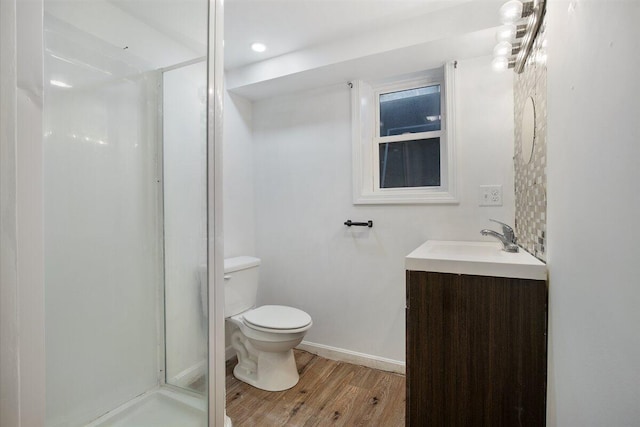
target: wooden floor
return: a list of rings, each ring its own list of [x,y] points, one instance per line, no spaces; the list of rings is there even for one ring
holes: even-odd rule
[[[330,360],[303,351],[295,350],[295,355],[300,378],[299,383],[291,389],[281,392],[268,392],[257,389],[234,378],[231,371],[236,362],[227,364],[226,386],[227,394],[227,415],[232,419],[234,427],[257,426],[263,427],[276,426],[405,426],[405,376]]]

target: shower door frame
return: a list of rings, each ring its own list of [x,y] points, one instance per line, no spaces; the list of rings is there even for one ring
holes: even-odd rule
[[[222,209],[222,145],[223,103],[223,0],[208,0],[208,49],[206,58],[198,58],[159,70],[159,118],[158,123],[159,135],[162,135],[162,105],[164,72],[205,61],[207,65],[206,147],[207,159],[206,173],[207,177],[207,260],[208,284],[208,347],[207,368],[208,388],[207,392],[208,404],[208,427],[225,427],[226,392],[225,383],[225,350],[223,266],[224,262]],[[163,261],[162,284],[160,299],[161,320],[159,328],[159,344],[163,347],[158,357],[162,371],[159,375],[160,384],[172,388],[182,389],[166,382],[166,339],[164,281],[164,263]],[[162,255],[164,261],[164,190],[160,196]],[[158,172],[164,189],[163,148],[161,144],[158,154]]]
[[[222,187],[222,167],[223,85],[223,21],[224,17],[223,0],[209,0],[208,16],[207,93],[207,194],[208,295],[208,405],[209,427],[223,427],[225,423],[225,338],[223,268],[224,259],[222,210],[223,206]]]
[[[43,139],[43,0],[1,0],[0,5],[0,153],[0,199],[2,206],[0,219],[0,340],[0,425],[21,426],[44,426],[45,414],[45,368],[44,272]]]
[[[158,375],[159,385],[190,393],[194,391],[169,382],[167,376],[167,325],[166,320],[167,316],[166,297],[166,264],[165,260],[166,252],[165,223],[165,180],[164,161],[165,157],[164,150],[165,146],[164,133],[164,79],[165,73],[185,67],[200,63],[206,63],[208,57],[204,56],[166,67],[158,70],[158,90],[157,132],[159,143],[157,157],[157,175],[160,182],[158,201],[159,221],[158,228],[160,255],[159,263],[162,267],[158,297],[158,344],[160,349],[158,353],[158,362],[159,370]],[[205,376],[208,376],[208,364],[206,366]],[[205,136],[205,145],[207,140]]]

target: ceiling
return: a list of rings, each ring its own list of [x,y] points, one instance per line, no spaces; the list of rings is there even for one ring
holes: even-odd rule
[[[425,14],[464,3],[466,0],[226,0],[224,16],[225,68],[229,70],[274,57],[341,39],[396,24],[414,16]],[[249,47],[256,40],[267,44],[267,51],[260,53],[253,52]]]
[[[495,0],[340,0],[227,0],[225,15],[225,53],[226,87],[229,91],[253,100],[359,79],[376,80],[440,67],[446,62],[492,54],[501,1]],[[250,51],[250,44],[256,40],[264,43],[271,48],[262,54]]]
[[[452,7],[471,0],[225,0],[224,5],[224,49],[225,69],[230,70],[282,55],[342,39],[396,24],[416,15],[423,15],[442,9]],[[46,8],[57,17],[91,33],[95,33],[92,27],[97,24],[82,25],[97,19],[92,15],[102,15],[104,23],[109,23],[113,34],[104,33],[99,36],[108,42],[119,43],[123,33],[132,32],[132,28],[118,28],[110,22],[118,11],[125,13],[129,22],[139,22],[139,26],[152,29],[200,56],[206,55],[207,31],[207,0],[46,0]],[[253,52],[249,47],[255,40],[267,44],[267,50],[262,53]],[[130,38],[127,44],[135,47],[136,41]],[[139,55],[143,57],[149,53],[141,51]]]
[[[422,70],[441,65],[446,61],[490,54],[494,41],[491,28],[497,25],[500,0],[224,0],[224,52],[227,88],[250,99],[257,99],[281,93],[345,81],[355,78],[372,78]],[[156,70],[207,56],[207,0],[45,0],[47,35],[47,48],[62,75],[68,73],[69,63],[85,70],[85,79],[77,75],[74,83],[97,78],[90,68],[82,64],[89,57],[102,64],[104,79],[128,73]],[[262,53],[253,52],[249,46],[256,41],[264,42],[268,49]]]

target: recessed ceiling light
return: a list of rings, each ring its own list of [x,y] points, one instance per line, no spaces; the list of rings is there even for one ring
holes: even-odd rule
[[[251,45],[251,49],[256,52],[264,52],[266,49],[266,45],[265,45],[262,43],[256,42]]]

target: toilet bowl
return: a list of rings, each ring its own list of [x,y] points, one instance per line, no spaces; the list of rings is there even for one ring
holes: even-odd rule
[[[292,307],[276,305],[255,306],[257,292],[259,259],[252,257],[238,257],[225,260],[225,319],[236,327],[231,336],[231,344],[238,357],[238,362],[233,371],[236,378],[257,388],[269,391],[282,391],[295,386],[300,379],[295,362],[293,348],[299,344],[312,325],[312,319],[306,312]]]
[[[303,339],[307,331],[312,325],[311,317],[307,313],[291,307],[267,305],[233,316],[227,319],[238,328],[232,334],[232,345],[238,356],[238,363],[234,368],[234,376],[240,380],[261,389],[269,391],[279,391],[289,389],[297,384],[299,377],[294,357],[293,350]],[[287,327],[281,327],[278,320],[289,320]],[[290,322],[293,317],[297,322]]]

